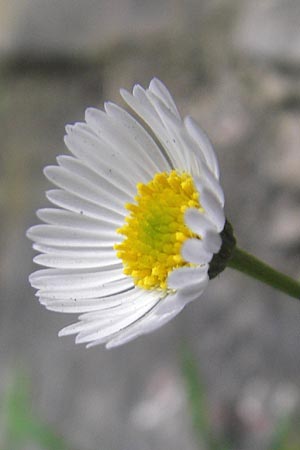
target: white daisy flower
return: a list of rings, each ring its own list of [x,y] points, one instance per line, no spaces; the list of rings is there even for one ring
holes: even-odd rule
[[[57,207],[40,209],[36,215],[46,224],[34,226],[28,230],[28,237],[34,241],[33,246],[40,254],[34,258],[35,263],[48,267],[30,275],[30,283],[36,289],[40,302],[49,310],[67,313],[80,313],[78,322],[61,330],[60,335],[77,334],[76,342],[92,346],[106,342],[106,348],[117,346],[158,328],[178,314],[188,302],[198,299],[212,277],[210,269],[222,246],[221,234],[225,224],[223,191],[219,182],[219,169],[214,151],[208,139],[191,117],[182,119],[168,90],[159,80],[153,78],[147,90],[136,84],[132,93],[121,90],[122,97],[140,120],[136,119],[125,110],[112,103],[105,103],[105,111],[92,108],[86,109],[85,122],[67,126],[65,142],[72,155],[57,157],[58,165],[45,167],[45,176],[59,188],[47,191],[47,198]]]

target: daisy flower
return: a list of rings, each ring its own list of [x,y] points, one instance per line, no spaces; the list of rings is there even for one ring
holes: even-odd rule
[[[219,182],[219,169],[215,153],[208,139],[191,117],[182,119],[168,90],[158,79],[153,79],[146,90],[137,84],[131,93],[121,89],[121,96],[134,112],[134,116],[116,104],[106,103],[103,111],[92,108],[86,110],[84,122],[66,126],[65,144],[72,154],[57,157],[58,165],[45,167],[45,175],[58,188],[47,191],[47,197],[55,207],[42,209],[36,213],[44,223],[28,229],[28,237],[34,241],[33,248],[39,252],[33,261],[47,268],[34,272],[30,277],[30,283],[36,290],[41,304],[51,311],[80,314],[78,321],[60,331],[60,335],[77,334],[76,342],[92,346],[106,342],[106,348],[117,346],[158,328],[174,317],[191,301],[199,298],[211,278],[220,271],[215,263],[222,254],[222,234],[225,224],[223,191]]]

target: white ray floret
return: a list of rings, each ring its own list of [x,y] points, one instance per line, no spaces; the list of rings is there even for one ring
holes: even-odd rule
[[[58,165],[45,167],[45,176],[58,188],[47,191],[47,197],[54,207],[41,209],[36,213],[43,224],[32,226],[26,234],[34,242],[33,247],[38,252],[33,261],[46,268],[34,272],[30,277],[30,283],[36,290],[41,304],[51,311],[80,314],[77,322],[62,329],[60,335],[77,334],[76,342],[92,346],[104,343],[109,348],[123,344],[143,334],[149,333],[166,323],[181,311],[187,303],[198,298],[205,289],[209,280],[209,264],[222,245],[221,232],[225,225],[224,196],[219,180],[219,167],[213,148],[206,135],[190,116],[182,119],[170,93],[161,81],[153,78],[147,90],[136,84],[131,93],[121,89],[122,97],[134,113],[135,117],[119,106],[109,102],[105,103],[104,111],[93,108],[86,109],[85,122],[66,126],[65,143],[71,154],[59,156],[57,160]],[[183,239],[179,255],[173,257],[181,263],[171,265],[164,283],[151,285],[152,276],[162,276],[160,264],[154,267],[140,284],[134,269],[129,276],[126,264],[117,251],[124,242],[124,224],[128,223],[128,204],[136,205],[140,185],[150,192],[152,179],[155,187],[157,174],[175,173],[186,174],[192,179],[195,192],[199,198],[199,206],[190,206],[184,209],[183,222],[189,237]],[[171,252],[168,261],[173,258],[172,246],[163,244],[161,251]],[[141,264],[148,264],[148,255],[138,253]],[[158,242],[156,225],[149,222],[146,226],[154,227],[156,247]],[[161,233],[168,232],[164,221],[161,225]],[[178,240],[183,232],[178,230]]]

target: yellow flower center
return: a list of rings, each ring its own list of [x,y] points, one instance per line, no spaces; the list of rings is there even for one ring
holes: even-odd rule
[[[184,224],[184,213],[187,208],[194,207],[202,210],[199,200],[199,194],[194,185],[192,177],[186,173],[179,173],[174,170],[169,173],[164,172],[156,174],[148,184],[137,183],[137,193],[134,204],[127,204],[126,208],[130,213],[125,220],[125,224],[116,231],[126,237],[121,243],[115,245],[117,255],[123,262],[125,274],[132,277],[135,285],[145,289],[156,289],[167,290],[167,276],[173,269],[192,265],[183,259],[180,252],[183,243],[186,239],[197,236]]]

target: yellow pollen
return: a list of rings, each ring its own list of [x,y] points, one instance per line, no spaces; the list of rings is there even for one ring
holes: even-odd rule
[[[164,172],[156,174],[148,184],[137,183],[137,193],[134,204],[127,204],[126,209],[130,212],[125,220],[125,224],[116,231],[126,237],[123,241],[115,245],[118,257],[122,259],[125,274],[132,277],[135,285],[145,289],[154,289],[167,290],[167,278],[169,273],[176,268],[192,265],[181,257],[181,247],[185,240],[192,237],[198,237],[184,224],[184,213],[186,209],[192,207],[203,210],[199,201],[199,194],[194,185],[192,177],[186,173],[179,173],[174,170],[169,173]]]

